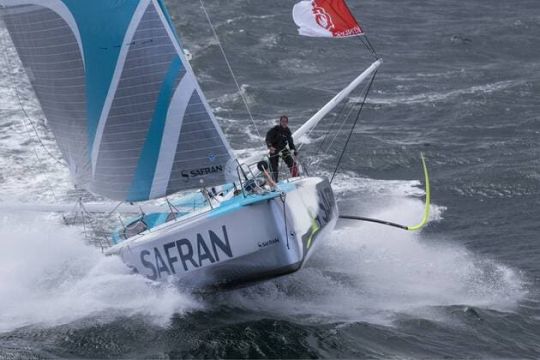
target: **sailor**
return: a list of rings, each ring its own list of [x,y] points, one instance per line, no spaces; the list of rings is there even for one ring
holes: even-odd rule
[[[269,130],[266,135],[266,143],[269,149],[270,167],[271,173],[274,180],[276,183],[278,180],[279,158],[283,158],[289,169],[293,177],[298,176],[298,169],[290,151],[293,151],[296,157],[298,153],[294,144],[291,132],[288,126],[288,118],[286,115],[282,115],[279,120],[279,124]]]

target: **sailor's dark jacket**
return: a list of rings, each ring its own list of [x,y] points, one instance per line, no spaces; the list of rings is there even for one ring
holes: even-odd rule
[[[291,132],[289,128],[284,128],[280,125],[276,125],[267,132],[266,137],[266,142],[268,147],[274,147],[278,152],[284,149],[288,145],[290,150],[296,150],[293,140]]]

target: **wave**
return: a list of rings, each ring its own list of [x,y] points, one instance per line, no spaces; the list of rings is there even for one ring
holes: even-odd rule
[[[376,105],[398,105],[403,104],[407,105],[412,104],[417,104],[439,102],[452,100],[463,95],[486,94],[503,90],[523,84],[522,81],[507,80],[509,81],[503,81],[482,85],[474,86],[467,88],[454,90],[442,93],[425,93],[409,96],[401,96],[389,98],[383,98],[374,96],[370,96],[367,102]],[[360,101],[360,98],[355,98],[351,101]]]

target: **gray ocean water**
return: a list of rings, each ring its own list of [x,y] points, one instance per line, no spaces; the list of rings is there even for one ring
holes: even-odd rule
[[[349,0],[383,62],[334,184],[342,213],[377,217],[410,224],[420,221],[423,209],[423,178],[419,154],[425,153],[431,175],[433,204],[430,226],[416,234],[372,224],[341,222],[331,238],[320,246],[307,268],[295,274],[242,289],[222,293],[196,294],[169,286],[156,286],[133,274],[117,258],[105,258],[98,249],[87,245],[81,224],[67,227],[56,214],[0,213],[0,358],[339,358],[540,358],[540,46],[540,2],[536,0],[494,1]],[[290,14],[294,1],[230,0],[206,0],[208,11],[247,98],[260,133],[266,131],[281,113],[288,114],[295,129],[374,60],[358,39],[313,39],[297,36]],[[73,189],[67,171],[46,153],[59,154],[3,28],[0,76],[0,201],[75,201],[82,193]],[[247,115],[198,1],[168,0],[168,5],[185,47],[193,53],[194,70],[234,148],[243,155],[261,147],[261,140]],[[344,143],[349,123],[340,131],[334,115],[314,131],[300,155],[315,174],[331,174]],[[37,140],[27,120],[35,122],[43,147]],[[332,144],[325,136],[329,128],[339,135]]]

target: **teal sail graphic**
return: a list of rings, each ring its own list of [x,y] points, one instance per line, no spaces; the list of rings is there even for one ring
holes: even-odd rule
[[[226,171],[233,161],[232,151],[213,115],[205,97],[184,54],[163,3],[157,0],[0,0],[0,12],[53,133],[76,183],[92,192],[115,200],[128,201],[141,201],[161,197],[186,189],[223,184],[227,182]]]

